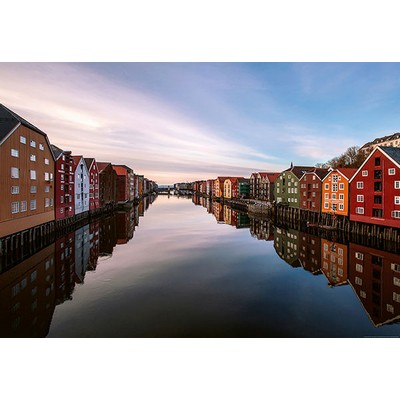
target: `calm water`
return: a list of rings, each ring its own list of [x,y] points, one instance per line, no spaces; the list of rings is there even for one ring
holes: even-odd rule
[[[207,200],[159,196],[145,212],[148,203],[89,224],[57,240],[17,265],[8,267],[3,263],[0,279],[0,335],[6,337],[328,337],[399,336],[400,326],[396,322],[400,315],[400,255],[349,243],[343,244],[289,229],[275,228],[266,221],[255,220]]]

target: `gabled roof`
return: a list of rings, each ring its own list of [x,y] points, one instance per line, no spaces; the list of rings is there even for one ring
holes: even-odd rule
[[[0,144],[6,136],[14,129],[20,124],[31,129],[44,136],[47,137],[46,133],[45,133],[38,128],[21,117],[17,114],[6,107],[2,104],[0,104]]]
[[[350,183],[358,173],[364,166],[375,153],[375,152],[379,151],[385,155],[389,158],[396,164],[399,169],[400,167],[400,148],[398,147],[386,146],[377,146],[373,150],[362,164],[357,170],[349,181]]]
[[[117,165],[112,165],[113,168],[117,174],[118,175],[122,176],[126,176],[128,174],[128,170],[125,167]]]
[[[133,169],[125,165],[117,164],[113,164],[113,167],[118,167],[126,169],[129,172],[133,172]]]
[[[51,143],[51,148],[53,152],[55,159],[56,160],[58,160],[61,155],[62,155],[64,151],[58,147],[52,144]]]
[[[75,172],[79,164],[81,159],[83,159],[83,156],[79,155],[77,156],[72,156],[72,157],[74,161],[73,171]],[[85,166],[87,165],[84,162]]]
[[[88,170],[90,170],[90,169],[92,165],[95,160],[94,158],[84,158],[84,160],[86,164]]]
[[[97,162],[98,169],[99,173],[102,172],[109,164],[112,168],[112,166],[111,162]]]
[[[217,177],[216,180],[223,181],[224,181],[229,178],[231,177]]]
[[[338,171],[348,179],[348,180],[351,179],[354,174],[355,174],[358,169],[356,168],[336,168],[337,172]]]
[[[317,176],[321,181],[328,175],[329,171],[328,169],[320,168],[314,168],[314,170],[310,171],[305,171],[301,178],[302,179],[305,174],[313,174],[317,175]]]
[[[282,172],[292,172],[299,180],[303,175],[304,173],[309,172],[316,172],[317,174],[317,171],[321,170],[325,171],[325,169],[321,168],[317,168],[313,166],[293,166]]]

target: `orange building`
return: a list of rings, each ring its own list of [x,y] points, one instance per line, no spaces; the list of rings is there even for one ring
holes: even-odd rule
[[[4,106],[0,104],[0,190],[1,196],[0,219],[0,237],[26,230],[51,221],[55,220],[54,197],[54,180],[55,162],[52,150],[46,134],[36,127]]]
[[[336,168],[329,172],[322,181],[322,205],[321,210],[325,213],[333,213],[337,215],[349,216],[349,181],[358,169],[354,168]]]
[[[214,180],[214,187],[213,196],[219,198],[224,196],[224,183],[226,179],[229,179],[229,177],[218,177],[218,178]]]

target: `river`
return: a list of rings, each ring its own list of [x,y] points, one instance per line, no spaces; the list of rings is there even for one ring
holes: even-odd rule
[[[147,204],[94,221],[58,239],[16,265],[2,269],[0,276],[0,337],[165,337],[341,337],[400,336],[400,324],[396,324],[400,317],[400,255],[354,243],[345,243],[288,228],[275,227],[269,222],[256,219],[205,199],[159,195],[151,205]]]

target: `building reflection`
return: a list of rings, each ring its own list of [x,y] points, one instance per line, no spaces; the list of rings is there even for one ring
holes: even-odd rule
[[[133,236],[134,229],[139,220],[139,205],[93,221],[56,239],[53,243],[29,256],[25,257],[24,261],[0,273],[0,337],[44,337],[48,334],[55,307],[62,304],[66,301],[71,300],[76,284],[82,284],[88,271],[95,271],[99,260],[111,257],[116,244],[126,244]]]
[[[400,255],[387,252],[352,243],[349,244],[349,282],[371,320],[376,327],[387,324],[398,322],[400,318]]]
[[[321,274],[321,240],[319,237],[301,232],[299,232],[299,246],[300,244],[299,256],[300,262],[304,269],[314,275],[318,275]]]
[[[327,279],[329,286],[333,287],[347,284],[348,272],[348,247],[347,245],[324,239],[321,239],[321,247],[322,255],[321,259],[322,265],[322,271]]]
[[[14,267],[0,275],[0,337],[45,337],[48,333],[56,302],[55,277],[56,273],[55,268],[55,245],[54,243],[41,250]]]
[[[275,227],[274,232],[274,247],[276,252],[279,256],[282,259],[288,264],[293,267],[302,267],[301,261],[299,257],[300,233],[294,229]]]
[[[260,240],[270,241],[274,239],[274,228],[270,220],[263,220],[255,218],[250,218],[250,232],[251,236]]]
[[[213,204],[213,213],[215,218],[218,223],[224,223],[224,210],[223,205],[218,202],[214,201]]]

